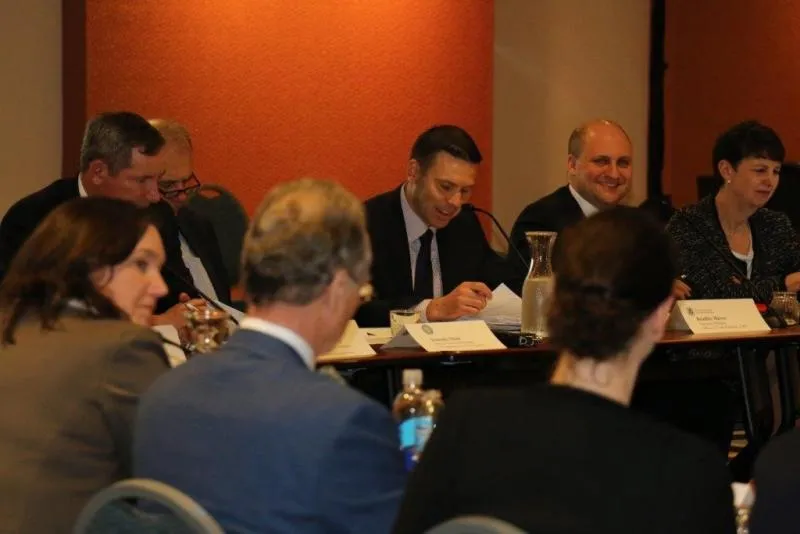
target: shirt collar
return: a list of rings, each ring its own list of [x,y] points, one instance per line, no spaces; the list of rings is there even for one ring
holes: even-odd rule
[[[409,244],[414,242],[420,238],[428,229],[428,226],[413,209],[406,198],[405,184],[400,191],[402,211]]]
[[[309,343],[298,334],[291,329],[263,319],[247,316],[239,323],[239,328],[255,331],[275,338],[285,343],[297,353],[310,370],[315,368],[315,357],[314,352]]]
[[[595,214],[600,211],[597,207],[592,204],[579,194],[575,188],[569,183],[569,190],[571,194],[578,204],[585,217],[588,217]]]
[[[86,191],[82,181],[82,175],[79,174],[78,179],[78,190],[80,198],[84,198],[88,197],[88,193]]]

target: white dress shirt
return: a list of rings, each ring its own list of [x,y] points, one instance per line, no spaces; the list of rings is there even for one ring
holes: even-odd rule
[[[401,192],[401,204],[408,241],[411,273],[412,277],[412,287],[415,285],[416,263],[421,246],[421,237],[429,228],[428,226],[414,211],[407,200],[404,186]],[[440,264],[438,246],[435,229],[430,228],[434,233],[431,245],[431,259],[433,279],[433,297],[439,297],[443,294]]]
[[[588,217],[597,213],[600,210],[592,204],[579,194],[575,188],[569,183],[569,190],[575,200],[578,204],[585,217]]]
[[[80,198],[84,198],[88,197],[88,195],[82,182],[82,175],[79,174],[78,179],[78,188],[79,196]]]
[[[217,303],[219,300],[209,275],[202,262],[201,258],[194,253],[182,234],[179,234],[179,238],[183,262],[189,271],[195,286],[199,289]]]
[[[286,327],[256,317],[246,316],[239,324],[239,329],[246,329],[258,332],[273,337],[282,341],[295,350],[309,369],[313,370],[315,367],[315,355],[313,349],[307,341],[294,331]]]

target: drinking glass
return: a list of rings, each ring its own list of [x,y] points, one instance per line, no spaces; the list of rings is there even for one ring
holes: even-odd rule
[[[773,292],[772,301],[769,308],[771,308],[782,317],[788,326],[793,326],[797,324],[800,313],[800,303],[798,305],[797,294],[793,292]]]
[[[224,311],[208,307],[187,312],[187,317],[194,351],[200,353],[208,353],[215,350],[224,344],[230,334],[229,319],[229,315]]]
[[[390,325],[392,336],[396,336],[403,328],[407,324],[414,324],[420,322],[421,312],[415,309],[396,309],[389,312]]]

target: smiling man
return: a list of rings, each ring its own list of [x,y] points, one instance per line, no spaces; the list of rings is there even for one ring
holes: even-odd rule
[[[549,231],[560,232],[566,227],[599,211],[616,206],[622,202],[630,190],[633,166],[632,144],[628,135],[620,125],[610,120],[600,119],[585,123],[574,130],[569,138],[567,163],[568,183],[550,194],[527,206],[518,217],[512,229],[511,240],[526,258],[530,259],[530,250],[524,233],[530,231]]]
[[[374,257],[371,274],[376,299],[361,307],[356,317],[361,326],[388,326],[390,309],[418,308],[427,321],[453,320],[478,313],[491,297],[491,289],[505,278],[503,260],[491,248],[474,213],[461,208],[470,199],[477,177],[482,156],[475,142],[467,132],[457,126],[443,125],[433,127],[421,134],[413,145],[408,163],[406,180],[400,187],[372,198],[366,202],[367,220]]]

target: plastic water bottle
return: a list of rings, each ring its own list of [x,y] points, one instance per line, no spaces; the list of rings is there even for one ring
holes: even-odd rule
[[[399,434],[401,450],[403,454],[406,469],[410,471],[416,464],[430,435],[435,427],[436,421],[443,407],[441,395],[437,390],[425,391],[421,389],[423,375],[420,369],[408,369],[403,371],[403,390],[396,398],[393,405],[393,414],[399,425]]]

